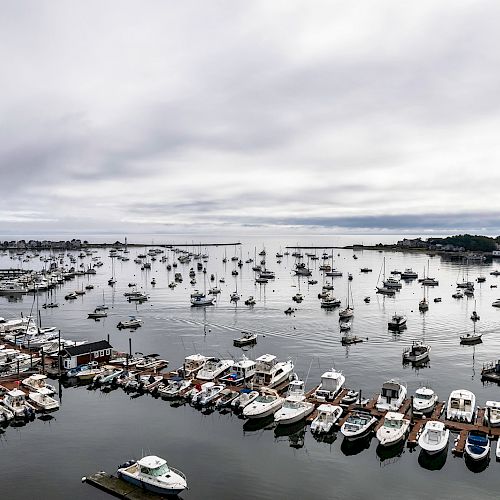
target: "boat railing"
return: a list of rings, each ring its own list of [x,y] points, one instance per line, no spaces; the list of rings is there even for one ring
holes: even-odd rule
[[[179,470],[169,466],[169,469],[180,476],[186,481],[187,481],[187,479],[184,473]]]

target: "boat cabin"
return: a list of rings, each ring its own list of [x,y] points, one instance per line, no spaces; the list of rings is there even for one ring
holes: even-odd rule
[[[385,399],[388,404],[390,404],[392,399],[398,399],[400,395],[401,385],[396,382],[390,381],[384,383],[382,387],[381,393],[381,397]]]
[[[256,369],[256,363],[252,360],[248,359],[246,356],[242,356],[242,358],[233,364],[231,368],[230,373],[220,379],[229,384],[238,385],[250,379],[255,375]]]
[[[112,352],[112,347],[107,340],[102,340],[96,342],[86,343],[76,346],[66,347],[62,350],[63,368],[66,369],[70,369],[75,368],[80,365],[86,364],[92,361],[95,361],[99,363],[107,363],[110,361]]]

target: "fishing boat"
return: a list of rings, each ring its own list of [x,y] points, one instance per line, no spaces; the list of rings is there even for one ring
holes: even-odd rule
[[[236,347],[242,347],[250,345],[253,345],[257,343],[257,334],[249,332],[242,332],[242,336],[238,338],[233,340],[233,345]]]
[[[24,392],[18,389],[14,389],[5,393],[3,400],[3,405],[13,414],[15,419],[21,419],[28,418],[34,415],[34,408],[31,404],[26,401],[26,396]]]
[[[485,410],[484,417],[486,424],[492,427],[496,427],[500,426],[500,402],[496,401],[487,401],[485,405]]]
[[[209,357],[206,361],[202,368],[198,371],[197,378],[200,380],[212,381],[228,372],[233,364],[233,359],[222,359],[215,357]]]
[[[275,413],[282,406],[284,399],[280,397],[276,391],[267,387],[263,387],[260,391],[259,396],[243,408],[243,416],[250,419],[264,418]]]
[[[490,447],[490,443],[487,435],[485,432],[476,430],[470,430],[468,433],[466,442],[465,447],[465,452],[467,456],[474,461],[481,461],[485,459],[489,458]]]
[[[341,427],[340,432],[347,440],[352,441],[365,437],[371,430],[377,421],[378,420],[368,412],[364,412],[360,410],[351,412],[346,420]]]
[[[36,407],[40,408],[43,411],[48,412],[58,410],[60,405],[58,401],[48,395],[37,392],[30,392],[28,395],[30,402],[34,403]]]
[[[254,378],[254,385],[259,386],[265,386],[269,388],[273,388],[290,379],[295,364],[290,360],[278,362],[276,356],[269,354],[264,354],[256,359],[256,370]]]
[[[178,369],[177,372],[187,378],[194,376],[199,370],[203,368],[207,361],[210,358],[200,354],[194,354],[185,357],[184,361],[183,366]]]
[[[252,379],[255,374],[256,367],[256,363],[252,360],[248,359],[244,354],[238,361],[234,362],[228,374],[222,377],[221,377],[220,381],[231,385],[239,385],[244,384],[248,381]]]
[[[383,425],[376,431],[376,436],[381,446],[387,447],[395,445],[405,438],[410,426],[410,420],[404,418],[403,414],[398,412],[388,411],[385,415]]]
[[[27,387],[32,391],[37,392],[41,394],[50,395],[55,394],[56,390],[52,385],[46,383],[47,376],[42,374],[34,374],[29,377],[22,380],[22,384]]]
[[[343,388],[345,381],[345,376],[333,368],[329,371],[327,371],[322,374],[320,384],[314,393],[315,398],[319,401],[325,402],[326,401],[333,401]]]
[[[420,363],[424,361],[429,359],[429,355],[431,350],[430,346],[418,341],[413,341],[412,346],[404,349],[402,355],[403,363]]]
[[[444,422],[436,421],[427,421],[418,440],[418,444],[424,451],[430,455],[438,454],[447,447],[449,438],[449,430],[445,426]]]
[[[376,408],[380,411],[397,411],[402,405],[407,393],[406,385],[394,379],[391,379],[383,384],[381,392],[377,399]]]
[[[307,401],[305,395],[305,382],[301,380],[300,381],[296,376],[290,383],[286,398],[285,399],[281,408],[274,413],[274,420],[277,425],[289,425],[300,421],[304,419],[314,411],[315,405]]]
[[[147,456],[137,461],[129,461],[119,467],[117,471],[117,475],[120,479],[149,491],[162,495],[178,495],[187,488],[187,483],[185,475],[180,471],[168,466],[165,460],[156,456]]]
[[[446,419],[471,423],[475,414],[476,404],[475,394],[468,390],[462,389],[451,391],[448,401],[446,411]]]
[[[413,398],[413,408],[414,412],[420,413],[426,415],[432,412],[438,400],[438,396],[433,390],[429,388],[424,386],[417,389]]]
[[[395,314],[392,317],[390,321],[388,322],[388,326],[389,330],[398,331],[403,329],[406,328],[407,318],[405,315]]]
[[[318,414],[314,419],[311,424],[310,429],[313,434],[325,434],[329,433],[342,415],[343,409],[339,406],[328,404],[322,404],[317,408]]]

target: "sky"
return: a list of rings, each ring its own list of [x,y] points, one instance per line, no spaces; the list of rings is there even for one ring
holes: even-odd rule
[[[84,2],[51,0],[0,0],[0,234],[38,232],[81,234],[102,232],[189,233],[350,233],[463,233],[500,234],[500,100],[499,1],[330,1],[88,0]]]

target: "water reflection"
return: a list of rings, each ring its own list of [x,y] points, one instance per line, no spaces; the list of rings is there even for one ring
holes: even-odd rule
[[[301,421],[296,423],[288,425],[279,425],[274,429],[275,441],[280,442],[284,440],[280,438],[285,438],[289,443],[290,447],[297,449],[301,449],[304,445],[306,428],[305,430],[305,421]]]
[[[257,419],[249,419],[243,424],[243,428],[244,434],[249,433],[253,433],[264,429],[269,430],[274,427],[274,415],[269,415],[268,417]]]
[[[341,445],[341,449],[342,453],[346,456],[352,456],[356,455],[369,448],[373,437],[374,435],[370,434],[363,438],[352,441],[344,438]]]
[[[381,465],[388,465],[395,462],[401,457],[404,452],[405,446],[405,440],[388,447],[379,444],[376,449],[376,453],[380,461]]]
[[[421,467],[430,471],[441,470],[444,466],[446,462],[448,451],[448,444],[445,449],[439,453],[435,454],[428,454],[425,450],[421,450],[418,457],[418,462]]]
[[[489,467],[490,463],[490,459],[489,455],[485,460],[476,461],[472,459],[467,455],[465,455],[465,463],[467,467],[470,471],[474,473],[478,473],[482,472]]]

